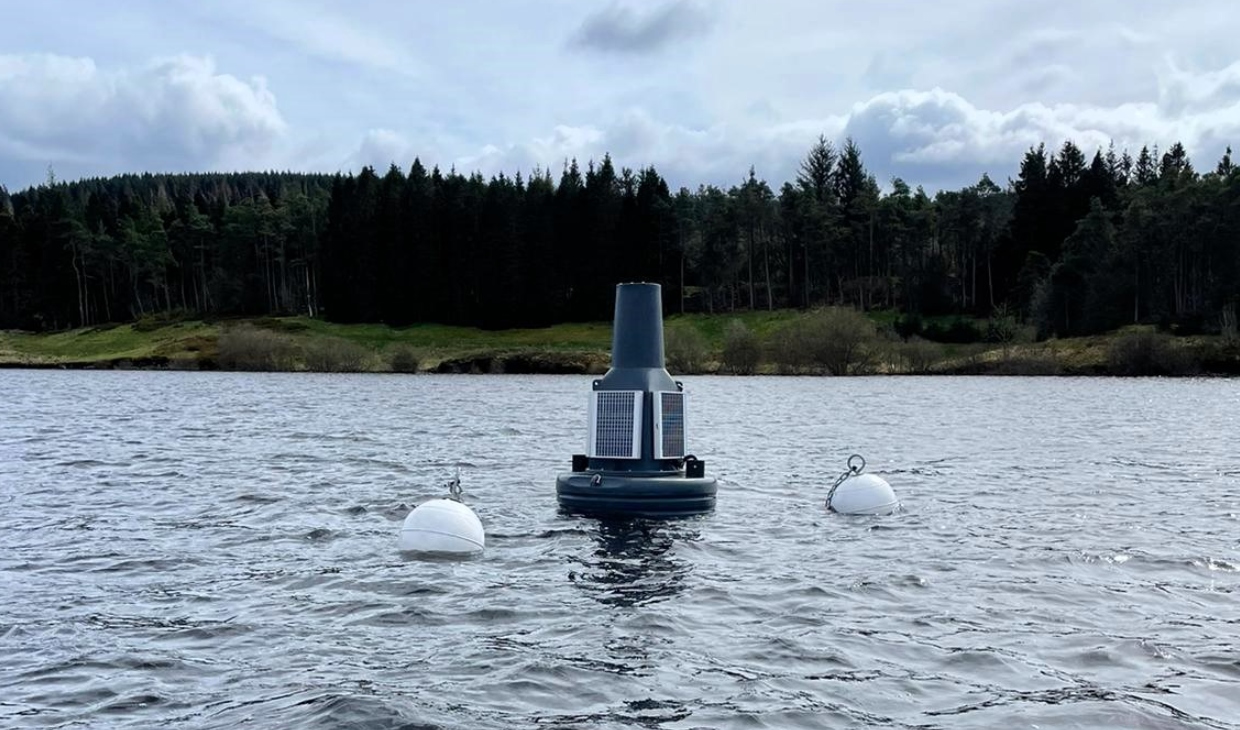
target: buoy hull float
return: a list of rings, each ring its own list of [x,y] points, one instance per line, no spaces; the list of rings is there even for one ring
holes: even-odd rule
[[[831,495],[829,507],[838,513],[854,515],[883,515],[890,514],[898,510],[900,505],[892,488],[884,479],[872,474],[860,474],[844,480]]]
[[[688,477],[682,472],[642,474],[627,472],[613,473],[588,471],[559,474],[556,484],[558,502],[564,512],[600,516],[619,515],[649,517],[675,517],[690,516],[710,512],[715,508],[718,486],[715,477]]]
[[[398,542],[400,551],[454,554],[465,554],[479,552],[485,548],[485,534],[482,524],[474,512],[463,503],[450,499],[434,499],[417,506],[406,518],[401,529]]]

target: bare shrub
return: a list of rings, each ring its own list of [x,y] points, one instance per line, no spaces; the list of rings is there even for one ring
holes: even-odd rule
[[[812,312],[802,323],[806,330],[806,343],[811,361],[833,375],[861,374],[873,371],[877,358],[878,335],[875,324],[863,314],[855,310],[837,307],[830,307]]]
[[[396,347],[389,355],[389,362],[391,370],[398,373],[417,373],[420,362],[418,356],[414,350],[408,346],[402,345]]]
[[[777,372],[784,375],[798,374],[806,372],[810,365],[810,359],[808,349],[805,343],[805,334],[803,328],[798,326],[799,322],[794,322],[774,332],[768,337],[767,352],[767,360],[775,365]]]
[[[665,328],[665,357],[669,371],[674,374],[696,374],[704,371],[708,353],[705,338],[696,328],[688,324],[675,324]]]
[[[819,309],[801,317],[772,334],[769,340],[768,358],[782,374],[805,372],[825,372],[836,375],[873,373],[882,359],[884,345],[873,322],[863,314],[852,309],[833,307]]]
[[[732,320],[725,330],[722,357],[722,365],[736,375],[753,375],[761,361],[762,355],[762,346],[757,334],[750,330],[741,320]]]
[[[905,368],[906,372],[916,374],[925,374],[932,371],[937,362],[942,359],[942,347],[916,336],[911,336],[908,341],[897,346],[896,351]]]
[[[1110,345],[1107,355],[1108,368],[1113,374],[1134,376],[1151,375],[1186,375],[1196,372],[1197,364],[1188,352],[1176,346],[1171,336],[1147,330],[1122,334]]]
[[[365,370],[370,356],[369,350],[358,344],[341,338],[329,338],[311,342],[305,349],[304,360],[307,369],[316,372],[361,372]]]
[[[218,361],[221,368],[228,370],[259,371],[285,371],[294,369],[297,351],[296,345],[286,336],[256,328],[248,323],[229,328],[220,334],[218,342]]]

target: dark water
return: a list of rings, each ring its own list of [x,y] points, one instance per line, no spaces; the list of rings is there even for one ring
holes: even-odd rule
[[[557,515],[553,479],[583,447],[587,377],[286,375],[0,371],[0,726],[112,728],[783,728],[816,727],[978,728],[1240,728],[1240,382],[1219,380],[688,378],[690,447],[722,481],[717,512],[694,522],[613,525]],[[396,551],[396,531],[413,503],[439,495],[458,463],[468,501],[488,528],[488,550],[472,561],[416,561]],[[893,485],[906,509],[890,518],[847,518],[823,512],[824,492],[854,450]]]

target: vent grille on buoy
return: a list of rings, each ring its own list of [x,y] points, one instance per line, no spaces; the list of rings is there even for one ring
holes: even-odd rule
[[[653,416],[657,431],[655,438],[656,459],[679,459],[684,457],[686,452],[685,439],[684,393],[673,391],[660,391],[654,400],[655,412]]]
[[[639,391],[609,391],[594,391],[590,403],[590,419],[588,453],[591,458],[641,459],[641,409],[643,392]]]

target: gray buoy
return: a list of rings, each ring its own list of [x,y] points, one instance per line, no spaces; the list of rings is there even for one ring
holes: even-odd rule
[[[718,480],[705,476],[705,462],[687,452],[685,395],[682,383],[673,380],[665,368],[661,287],[652,283],[625,283],[617,285],[610,370],[600,379],[594,381],[589,400],[586,454],[574,454],[572,472],[558,475],[556,485],[558,502],[566,511],[590,514],[665,517],[696,515],[714,510]]]

